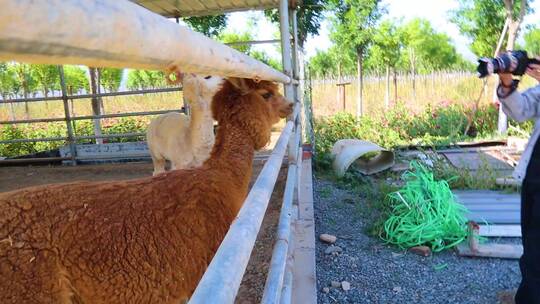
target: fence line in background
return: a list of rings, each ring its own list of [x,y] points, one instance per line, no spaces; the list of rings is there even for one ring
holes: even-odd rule
[[[164,88],[148,89],[127,91],[123,91],[103,93],[89,94],[66,95],[66,97],[71,100],[76,99],[86,99],[106,97],[122,96],[131,95],[140,95],[145,94],[156,93],[177,92],[182,91],[182,87],[172,87],[170,88]],[[5,99],[7,100],[0,99],[0,104],[5,103],[19,103],[30,102],[53,101],[59,101],[63,99],[62,93],[60,96],[42,97],[27,98],[23,98]]]
[[[402,73],[404,72],[397,73],[396,77],[399,82],[408,81],[412,81],[414,77],[418,81],[422,81],[434,79],[445,79],[443,80],[461,79],[471,77],[477,77],[476,73],[465,71],[439,71],[434,73],[424,74],[417,74],[413,77],[412,73]],[[313,85],[326,85],[331,84],[335,85],[339,83],[348,83],[346,82],[354,83],[357,79],[357,75],[345,75],[340,78],[333,76],[322,78],[315,78],[311,80]],[[363,77],[364,82],[368,84],[376,82],[381,82],[386,80],[386,76],[384,75],[368,75]],[[393,74],[390,74],[390,81],[393,82]]]
[[[30,138],[6,140],[1,140],[0,144],[9,144],[39,142],[44,142],[65,141],[69,147],[71,156],[67,159],[71,159],[71,164],[76,164],[76,161],[83,158],[77,157],[77,141],[81,140],[96,139],[121,138],[132,137],[146,137],[145,133],[102,134],[83,136],[77,136],[74,131],[73,123],[76,121],[102,119],[125,117],[137,117],[153,115],[158,115],[171,112],[184,112],[184,109],[133,112],[96,115],[73,116],[69,109],[69,100],[80,99],[86,99],[106,97],[138,95],[142,94],[174,92],[182,91],[182,87],[151,89],[104,93],[76,95],[68,95],[64,78],[63,67],[59,65],[61,92],[60,96],[34,98],[2,100],[1,103],[15,103],[34,102],[57,101],[63,101],[64,113],[64,117],[54,118],[46,118],[15,120],[0,121],[0,125],[32,124],[37,123],[66,122],[66,136],[58,137],[52,137]],[[44,157],[34,161],[39,162],[66,160],[65,158],[51,157]],[[0,163],[7,163],[22,162],[22,160],[14,159],[3,159]],[[35,158],[27,158],[26,161],[33,162]]]

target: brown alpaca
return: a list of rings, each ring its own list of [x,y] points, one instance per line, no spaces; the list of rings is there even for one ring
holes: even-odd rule
[[[177,303],[190,297],[243,203],[251,176],[254,151],[263,147],[269,140],[272,125],[291,113],[292,107],[278,92],[277,85],[266,81],[255,82],[251,80],[232,78],[225,82],[213,99],[212,112],[219,125],[211,156],[200,168],[172,171],[153,177],[127,181],[109,182],[80,182],[34,187],[0,194],[0,303]]]

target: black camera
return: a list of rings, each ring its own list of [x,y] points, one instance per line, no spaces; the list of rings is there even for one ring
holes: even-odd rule
[[[540,64],[539,60],[533,58],[529,58],[526,51],[519,50],[517,51],[510,51],[499,56],[494,58],[482,58],[478,60],[479,63],[477,69],[479,78],[482,78],[494,73],[511,73],[517,76],[522,76],[525,72],[529,64]]]

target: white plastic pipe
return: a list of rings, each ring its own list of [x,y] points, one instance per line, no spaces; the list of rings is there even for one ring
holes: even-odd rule
[[[286,75],[246,55],[171,21],[140,6],[125,0],[2,0],[0,6],[0,61],[16,61],[49,64],[77,64],[95,67],[114,67],[165,70],[177,68],[184,72],[261,79],[289,83],[291,79]]]
[[[267,161],[250,191],[237,217],[230,228],[202,278],[188,304],[233,303],[246,268],[269,201],[281,167],[282,161],[286,151],[287,143],[293,128],[293,122],[288,122],[284,128],[281,135],[276,144],[271,155]]]

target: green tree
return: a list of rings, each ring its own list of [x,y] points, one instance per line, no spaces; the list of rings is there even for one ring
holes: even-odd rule
[[[109,68],[101,68],[99,69],[98,69],[100,80],[101,86],[110,92],[115,92],[119,89],[121,82],[123,71],[123,69]]]
[[[525,45],[524,47],[526,51],[531,54],[528,56],[540,56],[540,29],[534,26],[535,27],[529,27],[525,33],[524,36]]]
[[[260,61],[277,70],[282,70],[282,67],[281,60],[278,60],[269,56],[266,52],[258,50],[251,50],[249,54],[252,57]]]
[[[424,73],[430,73],[435,70],[447,69],[454,65],[458,56],[449,36],[443,33],[436,32],[428,20],[419,18],[415,18],[401,27],[402,36],[405,50],[403,54],[405,58],[404,62],[405,68],[412,70],[414,74],[415,72]]]
[[[36,88],[36,82],[32,75],[32,69],[31,65],[23,63],[16,63],[12,66],[15,73],[17,82],[20,84],[20,89],[22,89],[22,94],[25,99],[29,97],[31,93],[35,92]],[[28,102],[25,102],[25,118],[28,119],[30,118],[29,107]]]
[[[462,34],[471,39],[472,43],[471,48],[474,54],[480,57],[492,56],[503,28],[505,21],[504,5],[503,0],[459,0],[459,9],[450,12],[452,22],[457,25]]]
[[[14,94],[15,76],[13,69],[10,69],[9,65],[6,63],[0,63],[0,95],[4,101],[10,97],[10,96]]]
[[[356,57],[358,89],[356,116],[360,116],[362,112],[363,76],[363,62],[367,49],[372,42],[375,26],[383,12],[380,0],[330,0],[330,4],[335,16],[332,21],[333,25],[331,33],[331,38],[333,42],[340,46],[341,49],[345,49],[354,50]]]
[[[127,81],[126,85],[128,89],[133,90],[137,90],[142,88],[143,86],[143,82],[139,72],[139,70],[129,70],[127,77]]]
[[[231,44],[230,46],[235,49],[252,57],[276,69],[281,70],[281,63],[280,61],[270,57],[268,54],[263,51],[253,49],[252,45],[246,44]],[[246,31],[241,33],[235,32],[225,32],[221,34],[218,39],[224,43],[230,43],[248,41],[254,40],[253,36],[250,29]]]
[[[13,70],[11,69],[7,63],[0,63],[0,95],[4,101],[14,94],[14,88],[16,83],[15,74]],[[10,119],[14,121],[15,117],[14,104],[9,102],[10,114]]]
[[[79,93],[84,90],[84,91],[89,92],[89,82],[88,77],[86,71],[82,68],[78,66],[70,65],[64,65],[64,73],[68,94],[74,94]]]
[[[215,37],[219,35],[222,30],[226,28],[227,22],[227,15],[216,15],[214,16],[188,17],[181,19],[189,26],[196,31],[200,32],[207,36],[211,37]]]
[[[57,65],[51,65],[37,64],[31,66],[31,76],[35,79],[37,86],[41,91],[45,97],[48,97],[49,93],[54,90],[59,88],[59,73]]]
[[[133,90],[143,89],[158,88],[166,86],[166,78],[165,74],[161,71],[143,70],[130,70],[128,73],[126,86],[130,89]]]
[[[253,35],[248,31],[242,33],[234,32],[224,32],[219,35],[218,40],[226,44],[226,43],[230,43],[246,41],[250,41],[254,39]],[[251,49],[251,45],[247,44],[232,44],[231,47],[243,53],[248,54],[250,53]]]
[[[317,50],[315,55],[309,59],[309,63],[310,71],[312,76],[316,78],[326,78],[335,75],[336,71],[335,70],[336,65],[329,51],[330,50],[325,51]]]
[[[324,18],[324,12],[328,1],[326,0],[303,0],[301,5],[297,9],[298,44],[302,48],[309,35],[317,35],[321,27],[321,23]],[[279,24],[279,13],[277,9],[270,10],[266,10],[265,14],[267,18],[276,24]]]
[[[517,1],[509,0],[459,0],[459,8],[451,12],[451,21],[457,25],[461,33],[468,37],[472,40],[471,49],[478,57],[489,57],[493,56],[506,21],[510,24],[505,37],[507,41],[506,49],[513,49],[516,38],[519,31],[519,27],[525,15],[531,11],[529,5],[532,1],[527,2],[526,0]]]
[[[402,32],[399,30],[394,21],[388,20],[381,23],[375,32],[373,39],[373,45],[370,49],[370,59],[379,66],[384,68],[386,72],[385,108],[389,108],[390,90],[390,72],[392,69],[394,76],[394,85],[395,89],[394,94],[394,99],[397,100],[397,87],[396,66],[401,56],[403,45]]]

